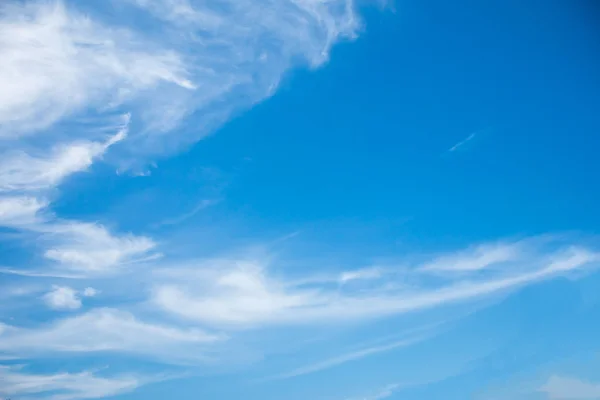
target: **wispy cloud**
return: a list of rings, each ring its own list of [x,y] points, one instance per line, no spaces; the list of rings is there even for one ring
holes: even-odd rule
[[[449,152],[454,152],[458,150],[472,140],[477,136],[478,132],[473,132],[468,136],[464,139],[460,141],[448,149]]]
[[[107,229],[98,224],[75,222],[66,223],[48,224],[42,228],[44,233],[48,235],[46,240],[55,242],[43,253],[46,258],[55,262],[59,265],[59,271],[64,269],[81,273],[94,273],[113,272],[110,270],[127,263],[132,263],[145,260],[149,251],[155,247],[155,243],[150,238],[131,235],[117,237],[109,233]]]
[[[129,115],[124,115],[115,128],[118,132],[102,142],[86,141],[74,142],[56,147],[47,154],[42,153],[33,155],[20,151],[6,154],[0,163],[0,191],[9,193],[0,197],[0,226],[5,226],[29,232],[38,236],[40,243],[48,246],[43,255],[55,263],[55,269],[67,269],[72,271],[96,273],[109,270],[124,263],[134,262],[140,257],[145,257],[147,253],[155,247],[155,243],[149,238],[131,235],[119,236],[112,235],[104,226],[94,223],[61,220],[46,210],[49,204],[45,197],[47,191],[56,187],[66,178],[72,174],[86,170],[96,160],[102,157],[111,146],[125,138],[129,122]]]
[[[32,225],[40,220],[37,217],[38,212],[45,208],[47,206],[47,202],[42,199],[26,196],[11,196],[1,197],[0,195],[0,226],[16,227]]]
[[[181,329],[164,325],[140,321],[128,312],[107,308],[92,310],[83,314],[59,320],[49,325],[36,328],[23,328],[7,325],[0,325],[0,352],[17,356],[31,356],[48,354],[71,353],[114,352],[138,355],[171,362],[198,362],[206,359],[206,345],[223,340],[224,336],[211,334],[197,329]]]
[[[418,276],[424,272],[417,266],[411,272],[416,283],[408,287],[401,286],[395,290],[385,290],[379,285],[358,291],[341,291],[325,283],[299,286],[270,274],[267,265],[259,262],[216,260],[189,270],[170,269],[168,274],[161,277],[162,284],[156,285],[152,301],[164,311],[191,320],[214,326],[244,328],[272,325],[320,324],[335,321],[367,319],[428,309],[500,293],[534,282],[585,268],[595,268],[600,260],[598,252],[569,243],[555,243],[554,249],[532,247],[516,256],[506,260],[507,265],[482,277],[458,275],[451,275],[437,284],[432,284],[426,279],[419,283]],[[457,265],[457,270],[462,272],[464,266],[472,264],[472,254],[444,256]],[[492,261],[498,249],[492,246],[482,246],[493,255],[482,257]]]
[[[27,397],[34,395],[44,399],[56,400],[89,399],[102,398],[132,391],[145,383],[145,379],[132,376],[101,377],[90,371],[75,373],[38,374],[24,372],[14,367],[8,367],[0,366],[0,395],[8,397],[12,396]]]
[[[172,50],[162,48],[129,29],[109,27],[85,14],[78,12],[63,1],[36,1],[24,3],[3,3],[0,9],[0,35],[4,38],[0,43],[0,52],[4,55],[0,69],[0,123],[2,136],[15,136],[33,133],[49,127],[62,119],[88,107],[114,105],[136,98],[141,91],[154,88],[161,82],[171,83],[186,90],[193,87],[187,76],[182,57]]]
[[[421,267],[421,271],[426,272],[470,272],[479,271],[499,264],[506,263],[517,260],[524,255],[520,254],[523,249],[524,242],[514,242],[512,243],[503,243],[480,245],[470,248],[462,252],[455,254],[441,256],[427,263]]]
[[[0,10],[0,31],[5,39],[0,44],[3,61],[0,71],[0,115],[1,135],[12,137],[39,132],[66,118],[92,108],[109,112],[126,109],[132,113],[140,129],[134,132],[128,151],[137,155],[171,152],[206,135],[223,123],[236,110],[247,108],[272,94],[284,73],[298,63],[318,66],[328,59],[330,49],[339,39],[353,37],[359,25],[352,0],[334,0],[325,2],[286,0],[242,1],[130,0],[119,5],[134,19],[116,18],[109,22],[92,7],[65,0],[3,4]],[[193,129],[182,130],[176,135],[163,135],[181,124],[185,117],[194,112],[198,116]],[[153,30],[136,29],[135,20],[152,21]]]
[[[126,126],[119,131],[119,132],[102,143],[87,141],[71,143],[67,145],[62,145],[51,150],[49,155],[32,156],[22,151],[5,154],[0,164],[0,191],[27,191],[47,189],[56,186],[66,177],[76,172],[83,171],[91,165],[94,159],[100,157],[112,145],[124,139],[126,134]]]
[[[600,398],[600,384],[588,382],[577,378],[567,377],[557,375],[553,375],[539,388],[539,392],[545,393],[548,399],[553,400],[594,400]]]
[[[398,384],[389,384],[380,389],[374,393],[366,396],[355,398],[350,398],[345,400],[380,400],[385,399],[393,395],[395,391],[396,391],[402,386]]]
[[[332,46],[340,40],[354,38],[360,25],[353,0],[210,0],[133,0],[114,2],[83,2],[71,0],[36,0],[25,2],[2,2],[0,10],[0,226],[32,236],[37,253],[34,262],[0,270],[20,275],[14,279],[54,278],[42,287],[57,283],[48,294],[37,289],[29,294],[38,306],[43,301],[54,310],[71,310],[68,315],[47,310],[43,321],[12,321],[0,323],[0,352],[3,357],[32,360],[37,357],[97,353],[150,358],[168,364],[201,364],[242,329],[325,325],[343,321],[359,321],[439,307],[504,292],[545,279],[597,266],[597,249],[572,241],[541,248],[490,244],[437,256],[401,272],[372,268],[353,269],[321,279],[310,274],[299,280],[272,266],[271,260],[230,258],[189,261],[191,268],[182,268],[178,261],[160,260],[159,240],[134,232],[120,232],[118,223],[65,219],[51,210],[51,201],[68,177],[90,170],[93,164],[107,158],[124,169],[182,149],[214,131],[233,115],[274,94],[284,74],[300,64],[314,69],[327,61]],[[149,380],[126,376],[103,377],[94,372],[29,373],[12,367],[0,367],[0,395],[63,400],[112,396],[133,390]],[[91,287],[82,290],[57,278],[86,278],[85,285],[117,275],[111,291],[121,282],[139,289],[126,305],[111,298],[113,306],[80,311],[86,299],[99,293]],[[420,341],[417,337],[356,350],[288,372],[284,378],[312,373]],[[205,202],[161,225],[178,224],[211,204]],[[144,262],[147,269],[119,277],[131,264]],[[391,384],[368,399],[383,399],[397,388]],[[475,132],[448,150],[452,153],[476,137]],[[401,284],[390,287],[396,278]]]
[[[383,345],[365,348],[355,351],[337,356],[309,365],[295,369],[289,372],[278,375],[273,379],[285,379],[313,373],[332,368],[353,361],[357,360],[376,354],[391,351],[402,347],[406,347],[425,340],[429,335],[420,335],[396,341]]]
[[[178,216],[171,218],[166,219],[154,225],[157,227],[168,225],[174,225],[179,224],[191,218],[197,214],[201,211],[207,208],[215,205],[219,203],[219,200],[213,199],[206,199],[199,202],[194,208],[187,212]]]
[[[340,282],[344,284],[352,281],[371,280],[380,278],[383,274],[380,268],[375,268],[368,268],[352,271],[347,271],[342,273],[339,278]]]

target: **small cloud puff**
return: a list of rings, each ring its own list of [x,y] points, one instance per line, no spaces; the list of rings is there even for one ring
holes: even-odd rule
[[[58,310],[75,310],[82,307],[81,295],[85,297],[94,297],[100,292],[92,287],[87,287],[81,292],[66,286],[60,286],[54,285],[51,291],[45,294],[43,298],[48,307]]]
[[[79,309],[82,305],[81,301],[78,295],[77,291],[69,287],[61,286],[53,286],[53,290],[44,295],[44,300],[47,305],[53,309],[66,310],[72,310]]]
[[[83,292],[82,291],[83,296],[88,297],[93,297],[99,294],[101,292],[91,287],[86,287],[88,288],[85,288]]]

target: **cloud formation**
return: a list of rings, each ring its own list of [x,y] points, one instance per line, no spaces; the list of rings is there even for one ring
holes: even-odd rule
[[[14,192],[39,191],[57,186],[65,178],[77,172],[84,171],[91,165],[94,160],[102,156],[108,148],[126,137],[127,126],[129,117],[125,116],[125,121],[119,131],[104,142],[82,141],[59,145],[50,150],[49,154],[41,154],[34,156],[21,151],[6,152],[0,162],[0,192]]]
[[[594,400],[600,398],[600,384],[588,382],[576,378],[553,375],[539,388],[539,392],[546,393],[548,400]]]
[[[95,286],[95,279],[106,279],[110,284],[111,306],[81,310],[83,301],[100,293],[90,286],[81,291],[62,281],[46,294],[34,293],[36,305],[42,300],[53,310],[71,310],[68,315],[51,312],[39,321],[0,323],[0,356],[19,360],[98,353],[148,359],[166,364],[202,365],[239,331],[275,327],[322,326],[348,321],[357,322],[429,309],[503,293],[545,279],[595,268],[600,260],[596,247],[560,240],[547,247],[526,242],[491,243],[432,257],[416,264],[400,262],[401,267],[363,268],[333,273],[326,279],[309,275],[301,279],[293,278],[264,260],[223,258],[189,262],[193,267],[181,268],[176,260],[161,261],[158,240],[141,234],[121,232],[109,222],[64,219],[49,208],[59,188],[70,176],[87,171],[110,152],[112,162],[126,167],[173,153],[213,132],[232,115],[272,95],[286,72],[299,65],[315,68],[325,63],[335,42],[355,37],[360,25],[353,0],[126,0],[117,2],[37,1],[1,3],[0,9],[0,226],[30,237],[39,254],[34,263],[3,270],[34,279],[80,278]],[[111,396],[135,389],[147,380],[127,376],[103,377],[94,372],[33,374],[6,365],[0,368],[0,395],[40,397],[61,400]],[[415,338],[362,349],[290,371],[282,377],[307,374],[419,341]],[[590,386],[553,378],[542,389],[556,397],[564,385],[578,393],[590,393]],[[193,211],[161,224],[177,224],[210,204],[201,202]],[[123,276],[129,264],[144,263],[145,269]],[[371,399],[383,399],[397,388],[391,384]],[[474,133],[448,151],[453,151],[475,137]],[[137,295],[119,303],[134,287]],[[117,288],[119,281],[126,281],[127,289]]]
[[[420,335],[389,343],[383,345],[370,347],[333,357],[310,365],[305,366],[277,376],[276,379],[284,379],[313,373],[338,366],[342,364],[367,357],[371,355],[394,350],[402,347],[406,347],[420,342],[427,337],[424,335]]]
[[[505,246],[521,246],[526,248],[519,256],[499,257],[498,248],[490,245],[480,246],[475,263],[471,252],[462,252],[442,257],[446,269],[462,272],[447,277],[439,283],[433,285],[427,278],[419,280],[419,276],[431,269],[431,265],[440,265],[440,259],[402,271],[402,275],[385,274],[386,282],[360,289],[341,290],[326,283],[298,284],[269,273],[268,265],[259,262],[215,260],[188,270],[170,270],[168,275],[162,276],[154,291],[153,302],[165,311],[187,319],[208,325],[222,327],[249,328],[273,325],[322,324],[343,321],[377,318],[388,315],[408,313],[504,292],[524,285],[582,269],[597,267],[600,257],[598,252],[569,243],[554,242],[552,249],[537,244],[535,240],[529,243],[523,242]],[[480,268],[471,268],[499,259],[509,262],[504,268],[479,275]],[[401,279],[408,280],[411,284],[388,290],[386,284]],[[465,267],[476,275],[464,276]]]
[[[171,362],[198,362],[206,359],[206,345],[223,340],[223,336],[211,334],[197,329],[184,329],[140,321],[129,312],[108,308],[99,308],[79,315],[58,320],[52,323],[34,328],[23,328],[7,325],[0,325],[0,352],[16,356],[28,356],[67,353],[117,352],[136,355]]]
[[[44,253],[45,258],[54,262],[53,269],[75,271],[82,274],[107,272],[126,263],[131,263],[145,258],[147,253],[155,247],[155,243],[147,237],[130,235],[114,236],[101,224],[62,220],[46,210],[49,204],[45,196],[48,191],[58,186],[68,176],[84,171],[96,160],[101,158],[111,146],[125,139],[129,121],[129,115],[120,117],[117,125],[113,127],[118,132],[103,141],[82,141],[56,146],[48,154],[42,153],[34,155],[21,151],[13,151],[6,154],[0,163],[0,192],[6,192],[4,196],[0,195],[0,225],[25,231],[35,235],[48,246]]]
[[[35,1],[24,3],[4,2],[0,8],[0,51],[3,55],[3,62],[0,67],[0,118],[0,136],[11,137],[38,132],[51,126],[64,118],[91,107],[115,106],[136,97],[143,91],[157,86],[162,81],[188,90],[194,87],[189,81],[180,55],[173,51],[159,48],[133,31],[124,27],[109,27],[72,7],[65,1]]]
[[[298,63],[316,67],[328,59],[330,49],[340,39],[353,37],[359,25],[352,0],[311,1],[281,0],[241,1],[129,0],[120,4],[120,17],[107,21],[92,7],[84,7],[76,2],[56,0],[9,4],[3,4],[0,10],[0,50],[4,61],[0,67],[0,86],[4,89],[0,98],[0,135],[11,138],[38,133],[69,117],[77,117],[91,108],[105,114],[125,110],[131,112],[138,129],[132,133],[134,146],[127,146],[129,151],[138,155],[171,152],[204,136],[219,126],[236,110],[248,108],[273,93],[284,73]],[[190,113],[198,113],[194,130],[182,130],[176,135],[163,135],[180,125]],[[147,30],[135,29],[138,21],[149,22],[154,29]],[[86,132],[77,132],[80,139]]]
[[[72,310],[80,308],[82,304],[81,300],[76,290],[69,287],[63,286],[54,286],[52,290],[44,295],[44,300],[50,308],[61,310],[60,309]]]
[[[89,371],[75,373],[37,374],[24,372],[14,367],[6,367],[0,366],[0,396],[17,396],[25,398],[34,395],[41,395],[49,399],[56,400],[89,399],[102,398],[132,391],[144,383],[141,379],[127,376],[113,377],[108,378],[99,376]]]

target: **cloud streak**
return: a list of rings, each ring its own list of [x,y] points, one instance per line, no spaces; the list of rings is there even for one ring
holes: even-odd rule
[[[458,150],[464,146],[469,142],[474,139],[477,135],[477,132],[473,132],[468,136],[464,139],[460,141],[448,149],[448,152],[454,152]]]
[[[341,365],[353,361],[357,360],[376,354],[390,351],[415,344],[425,340],[427,336],[423,335],[397,341],[383,345],[366,348],[356,351],[344,354],[306,366],[298,368],[289,372],[276,376],[275,379],[285,379],[314,373]]]
[[[76,373],[36,374],[23,372],[13,367],[0,367],[0,396],[17,396],[22,397],[35,395],[45,399],[56,400],[87,399],[103,398],[132,391],[145,383],[142,379],[130,376],[120,376],[107,378],[98,376],[92,372],[88,371]]]
[[[177,363],[199,362],[206,359],[206,345],[224,340],[224,336],[211,334],[197,329],[181,329],[164,325],[141,321],[128,312],[110,308],[92,309],[83,314],[59,320],[51,324],[34,328],[23,328],[7,325],[0,325],[0,352],[16,356],[40,356],[52,354],[72,353],[116,352],[135,355]]]
[[[0,162],[0,192],[12,192],[39,191],[57,186],[63,179],[77,172],[84,171],[91,165],[94,160],[100,158],[107,150],[111,146],[125,139],[129,117],[125,116],[125,121],[117,133],[104,142],[83,141],[70,143],[66,145],[59,145],[52,149],[49,155],[41,154],[37,156],[33,156],[22,151],[16,151],[5,154]]]
[[[418,266],[412,269],[409,276],[416,281],[411,285],[388,291],[382,283],[362,290],[337,290],[326,283],[300,286],[269,274],[267,266],[258,262],[236,261],[231,262],[215,261],[207,267],[199,266],[193,270],[170,271],[170,275],[160,276],[163,283],[156,286],[153,296],[153,302],[164,311],[194,321],[212,326],[236,328],[252,328],[274,325],[321,324],[344,321],[369,319],[424,310],[501,293],[528,284],[586,268],[595,268],[600,259],[596,251],[570,244],[555,243],[556,249],[531,247],[519,257],[512,259],[510,264],[490,275],[478,276],[451,275],[439,284],[432,285],[427,278],[420,282],[418,278],[424,271]],[[461,271],[465,265],[472,266],[472,256],[469,252],[445,257],[455,263],[456,270]],[[489,256],[478,254],[486,260],[496,259],[497,247],[483,246],[490,252]],[[387,283],[394,282],[394,276],[387,275]]]

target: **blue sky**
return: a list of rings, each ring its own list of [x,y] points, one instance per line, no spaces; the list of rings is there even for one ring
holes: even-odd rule
[[[598,205],[600,66],[597,14],[592,2],[449,1],[260,0],[202,0],[13,1],[0,5],[0,375],[0,399],[228,399],[293,400],[467,399],[600,400],[600,254]]]

